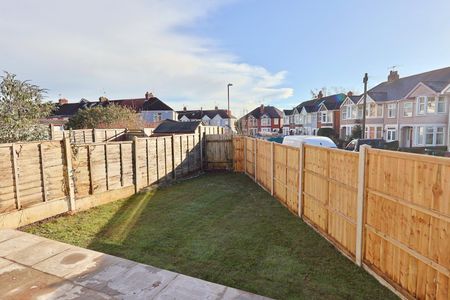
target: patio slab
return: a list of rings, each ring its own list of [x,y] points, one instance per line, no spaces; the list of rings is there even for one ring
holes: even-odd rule
[[[240,299],[244,300],[269,299],[264,297],[191,277],[98,252],[62,243],[15,230],[0,230],[0,294],[3,299],[35,299],[39,298],[48,299]]]

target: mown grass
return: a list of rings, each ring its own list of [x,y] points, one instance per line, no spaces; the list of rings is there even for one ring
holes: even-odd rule
[[[24,227],[25,231],[53,239],[103,252],[263,295],[279,299],[387,299],[396,297],[364,271],[344,257],[314,231],[280,204],[245,175],[244,174],[209,174],[108,204],[71,216],[65,216]]]

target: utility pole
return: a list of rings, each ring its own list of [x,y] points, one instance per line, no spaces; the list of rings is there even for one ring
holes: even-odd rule
[[[366,138],[365,133],[366,120],[366,116],[367,92],[368,74],[369,73],[365,73],[365,75],[363,79],[364,86],[363,105],[363,117],[361,133],[361,137],[362,139]]]
[[[230,104],[230,87],[234,85],[230,83],[228,83],[227,88],[227,93],[228,105],[227,112],[228,118],[229,128],[231,128],[231,121]]]

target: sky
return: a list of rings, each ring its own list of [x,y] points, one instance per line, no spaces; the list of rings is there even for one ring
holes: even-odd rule
[[[237,117],[261,104],[275,106],[281,109],[290,108],[311,98],[311,91],[325,87],[328,93],[346,91],[363,92],[362,77],[366,71],[369,75],[369,88],[385,80],[393,65],[401,77],[450,66],[450,0],[420,0],[337,1],[263,0],[131,0],[127,1],[101,0],[92,1],[82,0],[18,0],[12,1],[0,0],[0,69],[16,74],[19,79],[26,79],[48,90],[47,100],[55,101],[62,96],[74,103],[84,98],[95,101],[102,95],[110,99],[141,98],[148,90],[176,110],[180,110],[185,106],[189,109],[211,109],[217,106],[227,108],[227,83],[233,83],[230,90],[231,110]]]

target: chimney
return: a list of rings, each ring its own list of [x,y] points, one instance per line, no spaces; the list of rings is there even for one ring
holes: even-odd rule
[[[320,91],[319,92],[317,96],[317,99],[319,99],[323,98],[323,94],[322,90]]]
[[[103,96],[99,97],[99,102],[101,103],[108,102],[109,101],[107,97]]]
[[[154,97],[153,93],[147,91],[145,94],[145,99],[148,100],[149,100],[149,99]]]
[[[187,111],[187,107],[185,105],[183,108],[183,111]]]
[[[68,100],[64,98],[62,98],[58,100],[59,105],[61,105],[68,104]]]
[[[388,76],[388,82],[393,82],[399,79],[400,78],[398,72],[399,71],[395,71],[391,70]]]
[[[352,91],[348,91],[347,96],[349,97],[353,96],[353,92]]]
[[[218,106],[215,106],[215,110],[218,110]]]
[[[264,113],[264,104],[261,104],[260,108],[260,112],[261,114]]]

